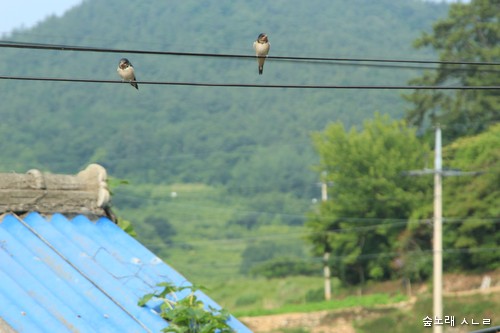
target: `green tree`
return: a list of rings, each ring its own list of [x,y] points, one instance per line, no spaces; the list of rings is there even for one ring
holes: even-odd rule
[[[413,43],[416,48],[431,47],[438,52],[442,61],[475,62],[500,62],[500,2],[496,0],[473,0],[469,3],[458,3],[450,5],[448,17],[434,24],[432,34],[425,33]],[[459,90],[452,93],[439,90],[417,90],[413,93],[404,97],[413,104],[413,108],[407,113],[407,120],[412,124],[421,126],[430,123],[439,123],[447,125],[446,135],[449,140],[465,134],[474,134],[484,131],[490,124],[500,121],[500,94],[494,90]],[[499,65],[481,66],[471,64],[465,65],[441,64],[436,71],[428,71],[422,77],[411,80],[411,84],[420,85],[448,85],[478,86],[499,85],[498,77]]]
[[[485,271],[499,268],[500,254],[497,247],[500,242],[500,191],[498,187],[500,179],[500,124],[496,124],[485,132],[475,136],[463,137],[443,148],[443,163],[445,167],[465,171],[478,171],[483,173],[476,176],[446,177],[443,182],[443,215],[444,221],[443,228],[444,268],[449,271],[458,270],[470,270]],[[422,255],[431,251],[432,227],[433,205],[430,201],[414,211],[412,215],[412,220],[405,235],[400,240],[400,246],[404,247],[412,256],[411,261],[423,269],[412,272],[419,276],[423,271],[424,276],[431,272],[425,272],[425,263],[430,261],[430,256]],[[430,223],[420,223],[426,220]]]
[[[307,223],[312,232],[310,238],[318,255],[329,251],[332,255],[333,274],[339,276],[344,282],[351,283],[363,282],[366,278],[379,279],[392,275],[390,264],[397,242],[397,237],[406,227],[406,221],[413,209],[419,205],[425,197],[425,180],[402,176],[404,171],[421,167],[429,149],[415,136],[415,130],[407,128],[403,121],[392,121],[387,117],[377,115],[373,121],[365,121],[362,132],[355,129],[346,131],[341,123],[335,123],[327,127],[325,131],[314,135],[314,145],[321,159],[317,171],[326,171],[325,181],[334,183],[328,195],[330,200],[322,203],[316,212],[312,213]]]
[[[455,237],[448,237],[448,248],[459,251],[453,256],[460,269],[471,269],[488,270],[500,267],[500,253],[497,248],[500,243],[500,191],[498,187],[500,181],[500,124],[477,136],[461,138],[446,148],[444,152],[451,167],[467,171],[481,171],[485,173],[475,177],[455,177],[447,181],[444,188],[445,193],[444,212],[450,222],[443,231]]]

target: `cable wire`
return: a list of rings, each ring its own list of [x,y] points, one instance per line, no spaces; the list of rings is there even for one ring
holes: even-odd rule
[[[44,50],[72,51],[85,52],[118,53],[157,55],[185,56],[200,57],[244,58],[255,58],[255,55],[229,54],[205,53],[186,52],[164,51],[133,50],[129,49],[117,49],[94,47],[90,47],[50,44],[38,43],[33,43],[6,41],[0,43],[0,47],[9,48],[39,49]],[[391,63],[435,64],[462,65],[474,65],[483,66],[500,65],[500,62],[484,62],[462,61],[445,61],[427,60],[405,59],[388,59],[366,58],[323,57],[308,57],[286,56],[267,56],[266,59],[283,60],[308,61],[335,61],[342,62],[346,61],[355,62],[368,62]]]
[[[388,257],[397,257],[410,255],[418,257],[429,257],[433,255],[433,249],[424,249],[422,250],[416,250],[401,252],[383,252],[360,254],[354,259],[353,263],[359,262],[363,260]],[[500,247],[472,247],[470,248],[464,248],[452,249],[454,248],[443,249],[443,254],[449,257],[454,255],[479,253],[482,252],[500,252]],[[215,261],[208,263],[202,263],[184,262],[180,261],[176,262],[176,266],[183,265],[196,266],[197,268],[206,267],[241,267],[242,262],[233,261],[229,262],[227,261]],[[311,263],[322,263],[324,259],[322,257],[294,256],[289,259],[300,260]],[[245,263],[249,264],[259,264],[268,262],[274,258],[270,259],[245,260]],[[352,255],[330,255],[330,259],[333,260],[352,259]],[[150,248],[154,248],[159,249],[163,247],[147,242],[141,243]],[[198,256],[196,252],[192,254],[187,255]]]
[[[133,81],[138,84],[143,85],[161,85],[184,86],[211,87],[247,88],[270,88],[293,89],[350,89],[373,90],[500,90],[500,86],[419,86],[397,85],[296,85],[274,84],[254,84],[232,83],[187,82],[153,81]],[[9,76],[1,75],[0,79],[7,80],[38,81],[68,82],[85,83],[130,84],[130,82],[126,81],[95,79],[57,78],[53,77],[39,77],[17,76]]]

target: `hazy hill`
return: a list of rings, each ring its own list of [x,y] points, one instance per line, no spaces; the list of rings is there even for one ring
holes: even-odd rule
[[[257,88],[215,88],[141,85],[139,92],[127,85],[13,81],[1,80],[0,169],[21,171],[34,167],[59,172],[73,172],[90,162],[101,162],[113,176],[145,182],[199,182],[224,185],[249,195],[272,190],[308,195],[314,189],[315,177],[308,168],[316,161],[310,143],[310,132],[323,129],[328,122],[340,120],[351,126],[357,124],[377,111],[399,117],[405,110],[398,91],[261,89]],[[271,55],[341,57],[406,58],[429,58],[433,56],[414,51],[410,45],[422,30],[430,29],[432,22],[446,14],[447,5],[413,0],[379,0],[245,1],[223,0],[204,2],[191,0],[171,1],[87,0],[61,17],[53,17],[31,29],[13,33],[7,40],[114,48],[218,53],[253,54],[252,44],[259,32],[267,32],[271,40]],[[356,85],[403,84],[420,72],[413,70],[364,67],[327,64],[267,61],[263,76],[258,75],[255,59],[238,59],[44,51],[2,48],[0,55],[0,74],[48,77],[118,79],[116,68],[119,58],[127,56],[136,68],[138,80],[233,83]]]

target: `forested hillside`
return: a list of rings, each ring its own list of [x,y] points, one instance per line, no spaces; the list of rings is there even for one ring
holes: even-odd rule
[[[200,182],[227,186],[238,192],[253,195],[257,192],[275,190],[310,196],[315,178],[308,168],[314,161],[309,136],[311,131],[323,129],[328,122],[340,120],[349,126],[358,124],[376,111],[400,117],[405,109],[399,91],[363,91],[262,89],[159,86],[143,85],[138,92],[125,85],[11,81],[2,80],[1,170],[20,170],[34,166],[55,172],[72,172],[90,162],[101,162],[113,176],[147,182]],[[7,40],[129,49],[240,54],[253,54],[252,43],[260,31],[268,32],[271,43],[271,55],[296,56],[409,58],[430,58],[428,54],[412,50],[411,43],[422,30],[430,30],[431,22],[445,14],[446,6],[416,1],[293,1],[217,1],[201,4],[196,1],[162,1],[134,2],[113,0],[104,2],[86,1],[63,16],[50,18],[32,29],[13,33]],[[404,84],[419,71],[403,69],[363,67],[347,65],[267,61],[264,76],[257,75],[256,61],[252,59],[159,56],[5,49],[0,53],[0,74],[7,75],[100,79],[118,79],[115,70],[120,57],[127,56],[135,66],[138,80],[234,83],[354,85],[359,84]]]
[[[319,197],[318,174],[311,167],[319,162],[311,141],[311,132],[323,130],[330,122],[341,122],[348,128],[359,125],[377,112],[396,118],[403,117],[406,105],[399,90],[283,89],[139,85],[138,92],[127,84],[78,83],[0,80],[2,103],[0,111],[0,170],[23,172],[33,168],[56,172],[73,173],[93,161],[104,165],[112,177],[130,180],[131,184],[117,189],[113,201],[118,212],[133,222],[141,240],[185,273],[204,278],[251,271],[251,266],[284,256],[298,258],[309,257],[301,229],[312,198]],[[273,56],[410,59],[435,59],[429,50],[414,50],[411,44],[422,31],[430,31],[433,21],[446,15],[447,5],[414,0],[382,0],[244,1],[222,0],[203,2],[193,0],[171,1],[87,0],[61,17],[51,17],[32,29],[14,32],[3,40],[126,49],[253,55],[252,43],[260,32],[268,33]],[[127,57],[134,65],[138,81],[205,82],[220,83],[334,85],[406,85],[409,79],[422,74],[421,68],[363,66],[358,62],[334,62],[328,63],[267,60],[263,75],[258,76],[256,59],[246,59],[57,51],[0,48],[0,75],[111,80],[119,80],[115,70],[121,57]],[[318,269],[317,262],[302,269]]]

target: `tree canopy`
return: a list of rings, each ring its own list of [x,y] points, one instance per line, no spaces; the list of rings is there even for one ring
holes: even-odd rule
[[[391,276],[391,255],[386,255],[395,251],[399,234],[405,229],[406,222],[412,211],[422,203],[426,192],[426,181],[404,176],[404,172],[424,165],[428,154],[427,146],[416,137],[415,130],[407,128],[403,121],[392,121],[387,117],[377,116],[371,121],[365,121],[362,130],[353,129],[346,131],[341,123],[330,124],[325,131],[314,136],[315,147],[320,157],[319,170],[326,171],[325,181],[332,183],[329,193],[329,200],[321,204],[318,211],[312,214],[307,224],[311,227],[312,233],[311,239],[317,252],[332,252],[334,273],[346,281],[362,281],[367,277],[378,279]]]
[[[438,52],[441,61],[496,63],[500,63],[500,2],[496,0],[473,0],[468,3],[455,3],[450,5],[448,17],[437,21],[433,26],[432,34],[425,32],[414,43],[416,48],[430,47]],[[496,90],[459,90],[451,93],[438,90],[428,91],[417,90],[405,98],[414,104],[407,114],[407,119],[411,124],[421,126],[440,123],[447,126],[446,137],[452,139],[462,135],[475,134],[483,131],[490,125],[500,121],[500,93]],[[413,85],[446,85],[451,84],[467,86],[488,86],[499,85],[499,77],[500,65],[483,65],[467,64],[459,65],[443,63],[434,71],[428,71],[420,77],[409,81]]]
[[[461,255],[450,255],[444,258],[451,267],[468,270],[473,269],[495,269],[500,267],[500,252],[497,247],[500,242],[500,191],[498,187],[500,182],[500,124],[492,126],[488,131],[476,136],[460,138],[444,149],[445,161],[449,167],[467,171],[483,172],[476,176],[451,177],[444,182],[445,247],[458,251]]]

